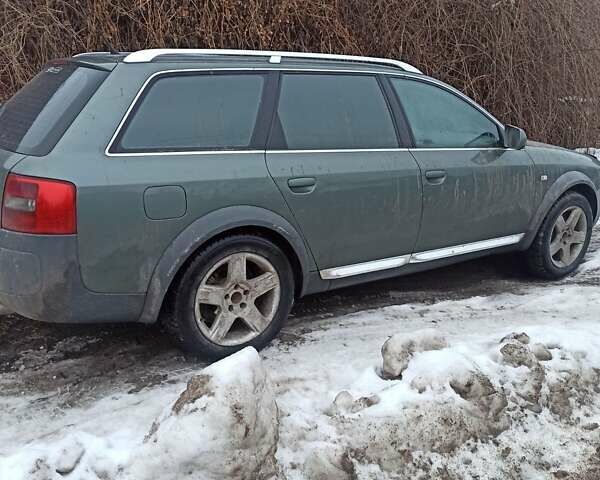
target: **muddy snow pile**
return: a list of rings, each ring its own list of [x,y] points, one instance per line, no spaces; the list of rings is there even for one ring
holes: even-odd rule
[[[349,389],[340,392],[325,412],[341,436],[333,448],[314,450],[303,467],[308,478],[367,478],[371,475],[383,478],[417,478],[426,474],[438,478],[513,478],[532,475],[538,470],[560,476],[569,461],[557,459],[552,449],[561,449],[568,458],[570,449],[565,444],[571,433],[597,441],[600,416],[600,339],[590,336],[589,330],[564,332],[559,329],[554,335],[540,332],[539,340],[523,332],[511,333],[502,338],[483,338],[475,344],[450,341],[431,330],[395,335],[386,341],[382,349],[382,364],[365,372]],[[539,433],[536,449],[531,447],[532,433]],[[588,455],[595,455],[591,446]]]
[[[169,381],[140,391],[117,391],[89,405],[66,409],[47,397],[28,399],[0,396],[0,480],[60,480],[234,479],[329,480],[442,479],[447,480],[600,479],[600,289],[596,286],[558,286],[528,289],[524,294],[503,294],[424,304],[403,304],[313,322],[299,343],[275,343],[260,354],[249,348],[205,369],[169,377]]]
[[[186,390],[160,414],[145,432],[123,432],[124,438],[103,439],[88,433],[77,432],[52,442],[37,443],[13,456],[0,460],[0,478],[13,480],[88,479],[125,480],[162,479],[166,480],[183,478],[207,480],[234,479],[269,479],[277,474],[275,456],[278,439],[278,412],[270,382],[256,350],[248,348],[210,366],[189,380]]]

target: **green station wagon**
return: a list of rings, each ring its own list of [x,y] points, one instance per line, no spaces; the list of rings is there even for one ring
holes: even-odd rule
[[[438,267],[484,255],[509,251],[522,252],[533,274],[552,280],[574,271],[585,255],[599,210],[600,164],[595,158],[560,148],[529,142],[521,129],[503,124],[462,93],[403,62],[374,58],[287,52],[156,49],[125,54],[89,53],[52,62],[0,109],[0,182],[3,187],[0,239],[0,303],[29,318],[51,322],[163,322],[181,347],[209,358],[219,358],[245,346],[263,347],[277,334],[296,299],[304,295]]]

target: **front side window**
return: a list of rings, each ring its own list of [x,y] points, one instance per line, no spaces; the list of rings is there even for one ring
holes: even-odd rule
[[[480,111],[456,95],[444,89],[421,81],[398,78],[392,78],[391,82],[401,102],[413,133],[416,148],[485,148],[502,146],[497,125]]]
[[[398,148],[398,141],[390,112],[376,77],[367,75],[313,74],[299,74],[291,73],[282,75],[279,103],[271,143],[271,148],[292,149],[353,149]]]
[[[127,122],[115,141],[113,152],[155,152],[242,149],[250,147],[261,101],[263,87],[265,80],[262,74],[182,74],[175,76],[161,76],[148,87],[134,108]]]

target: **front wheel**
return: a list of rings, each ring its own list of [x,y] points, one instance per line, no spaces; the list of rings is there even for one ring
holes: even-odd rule
[[[590,241],[593,223],[593,214],[588,200],[582,195],[575,192],[570,192],[559,199],[547,215],[533,243],[527,252],[527,258],[530,271],[536,276],[547,279],[559,279],[571,273],[578,267],[587,251]]]
[[[176,341],[184,350],[208,359],[215,360],[226,356],[247,346],[262,348],[277,334],[290,311],[293,302],[294,282],[291,266],[285,254],[275,245],[263,237],[244,235],[236,235],[216,241],[197,254],[178,279],[167,302],[163,322]]]

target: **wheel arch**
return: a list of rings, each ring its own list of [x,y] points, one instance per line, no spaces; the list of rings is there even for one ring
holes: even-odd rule
[[[594,225],[598,217],[599,208],[598,201],[598,196],[595,190],[591,185],[580,183],[573,186],[561,195],[561,197],[565,194],[572,191],[579,193],[585,197],[586,197],[590,204],[593,213],[594,221]]]
[[[581,172],[577,171],[570,171],[560,176],[548,190],[544,196],[534,215],[529,228],[521,244],[521,248],[524,250],[530,247],[536,235],[546,216],[554,204],[567,193],[573,191],[581,194],[589,200],[594,216],[594,224],[597,222],[600,209],[600,200],[594,184],[588,176]]]
[[[252,206],[223,207],[194,221],[175,238],[163,253],[152,274],[139,323],[153,323],[158,319],[163,302],[179,272],[193,257],[195,253],[211,242],[230,235],[241,234],[253,234],[267,238],[283,250],[292,265],[296,287],[295,295],[298,297],[303,295],[309,282],[309,272],[316,270],[314,261],[299,232],[284,218],[269,210]]]

